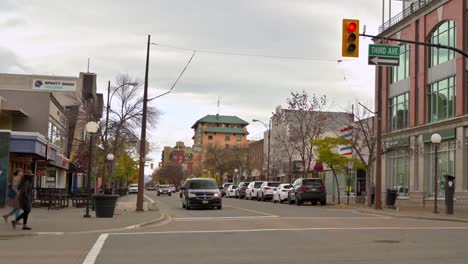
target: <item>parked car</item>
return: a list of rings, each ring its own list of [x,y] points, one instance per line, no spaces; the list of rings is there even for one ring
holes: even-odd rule
[[[226,192],[229,186],[233,185],[233,183],[224,183],[219,189],[222,194],[223,198],[226,194]]]
[[[236,190],[238,186],[236,185],[231,185],[227,188],[226,192],[225,197],[229,197],[228,198],[232,197],[236,197]]]
[[[238,184],[238,188],[236,190],[236,198],[237,198],[241,199],[246,197],[245,194],[245,190],[246,192],[247,187],[249,184],[249,182],[241,182]]]
[[[260,187],[257,194],[257,200],[265,201],[268,200],[273,199],[273,195],[277,188],[280,184],[280,182],[263,182],[263,183]]]
[[[158,190],[157,192],[157,196],[161,196],[159,195],[164,194],[170,196],[172,195],[172,190],[170,185],[160,185]]]
[[[134,193],[138,193],[138,184],[130,184],[128,188],[128,192],[129,194]]]
[[[176,191],[176,187],[172,184],[169,185],[172,193],[175,193]]]
[[[311,201],[312,205],[316,205],[318,201],[322,205],[326,205],[326,189],[321,179],[317,178],[300,178],[293,183],[293,187],[289,190],[288,195],[288,200],[289,204],[295,203],[297,205],[302,205],[306,201]]]
[[[286,200],[287,200],[289,191],[292,187],[292,184],[287,183],[285,184],[280,184],[277,188],[273,195],[273,202],[277,202],[281,203]]]
[[[245,191],[245,198],[253,200],[253,199],[257,199],[257,195],[258,191],[263,183],[263,181],[253,181],[255,182],[250,182],[250,183],[247,187]]]
[[[186,180],[184,185],[181,189],[182,199],[182,207],[188,210],[192,208],[198,207],[203,208],[213,208],[222,209],[222,197],[221,193],[218,188],[216,181],[212,179],[202,178],[193,178]]]

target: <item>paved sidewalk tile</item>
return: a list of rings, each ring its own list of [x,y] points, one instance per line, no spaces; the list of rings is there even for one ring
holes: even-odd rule
[[[115,229],[128,227],[151,221],[161,217],[161,213],[152,211],[136,212],[136,196],[128,196],[120,199],[116,208],[115,213],[113,218],[95,218],[95,211],[90,211],[91,218],[84,218],[85,208],[78,208],[70,207],[61,209],[33,208],[28,221],[28,225],[32,228],[32,231],[22,231],[21,226],[17,226],[16,230],[13,229],[10,223],[3,223],[3,218],[0,218],[0,234],[5,235],[22,233],[55,232],[62,232],[66,233],[73,232],[79,232],[97,230]],[[7,208],[1,210],[2,214],[7,213]],[[11,216],[9,220],[13,219]]]

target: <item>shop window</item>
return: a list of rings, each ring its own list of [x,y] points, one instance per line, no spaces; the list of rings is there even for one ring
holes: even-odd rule
[[[237,134],[236,136],[236,140],[239,141],[243,140],[242,139],[242,134]]]
[[[409,190],[409,154],[408,149],[401,149],[397,150],[394,150],[388,153],[387,160],[387,174],[386,185],[388,189],[393,189],[398,191],[399,196],[408,196]]]
[[[225,136],[225,140],[228,141],[230,141],[230,134],[226,134]]]
[[[445,180],[444,175],[455,175],[455,155],[456,143],[454,139],[449,141],[445,141],[439,144],[438,155],[438,169],[437,173],[438,183],[438,197],[444,197],[445,193]],[[435,149],[433,144],[431,144],[426,147],[430,149],[426,155],[427,172],[426,189],[426,194],[430,197],[434,197],[434,157],[434,151]]]
[[[428,86],[428,102],[428,122],[435,122],[449,118],[454,117],[455,113],[456,88],[455,83],[455,76],[433,83]]]

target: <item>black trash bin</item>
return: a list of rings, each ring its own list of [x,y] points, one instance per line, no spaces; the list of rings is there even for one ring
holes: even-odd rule
[[[398,193],[398,190],[391,189],[387,189],[387,193],[386,202],[387,207],[392,208],[396,207],[395,206],[396,201]]]
[[[96,217],[99,218],[111,218],[113,217],[116,204],[119,195],[110,195],[98,194],[93,196],[93,198],[95,206]]]

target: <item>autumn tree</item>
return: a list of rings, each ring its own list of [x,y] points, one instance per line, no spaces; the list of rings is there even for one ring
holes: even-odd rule
[[[327,99],[325,95],[319,97],[314,94],[311,95],[305,91],[301,92],[291,92],[291,96],[287,100],[288,109],[280,112],[276,114],[278,122],[282,122],[285,124],[287,132],[287,137],[283,139],[285,143],[287,139],[294,147],[294,151],[300,156],[304,170],[303,175],[305,177],[310,169],[311,160],[313,159],[314,155],[312,146],[310,144],[310,140],[316,140],[324,131],[324,124],[327,120],[327,116],[325,112],[323,112],[327,106]]]
[[[205,162],[205,167],[207,168],[215,174],[218,174],[222,178],[225,173],[233,170],[235,166],[233,160],[233,152],[231,148],[223,148],[216,145],[208,147]]]
[[[168,163],[163,165],[156,173],[160,183],[172,184],[177,186],[180,185],[183,180],[184,180],[185,176],[183,169],[181,165],[175,162],[170,162]]]
[[[342,155],[338,154],[338,149],[340,145],[347,145],[351,144],[351,141],[340,137],[339,138],[325,137],[326,138],[315,140],[311,140],[310,145],[316,147],[316,151],[318,156],[318,160],[328,166],[332,172],[338,192],[338,204],[341,204],[340,197],[340,188],[338,179],[337,172],[344,171],[348,168],[348,162],[352,161],[354,166],[359,166],[360,162],[359,160],[353,159],[348,158]]]

